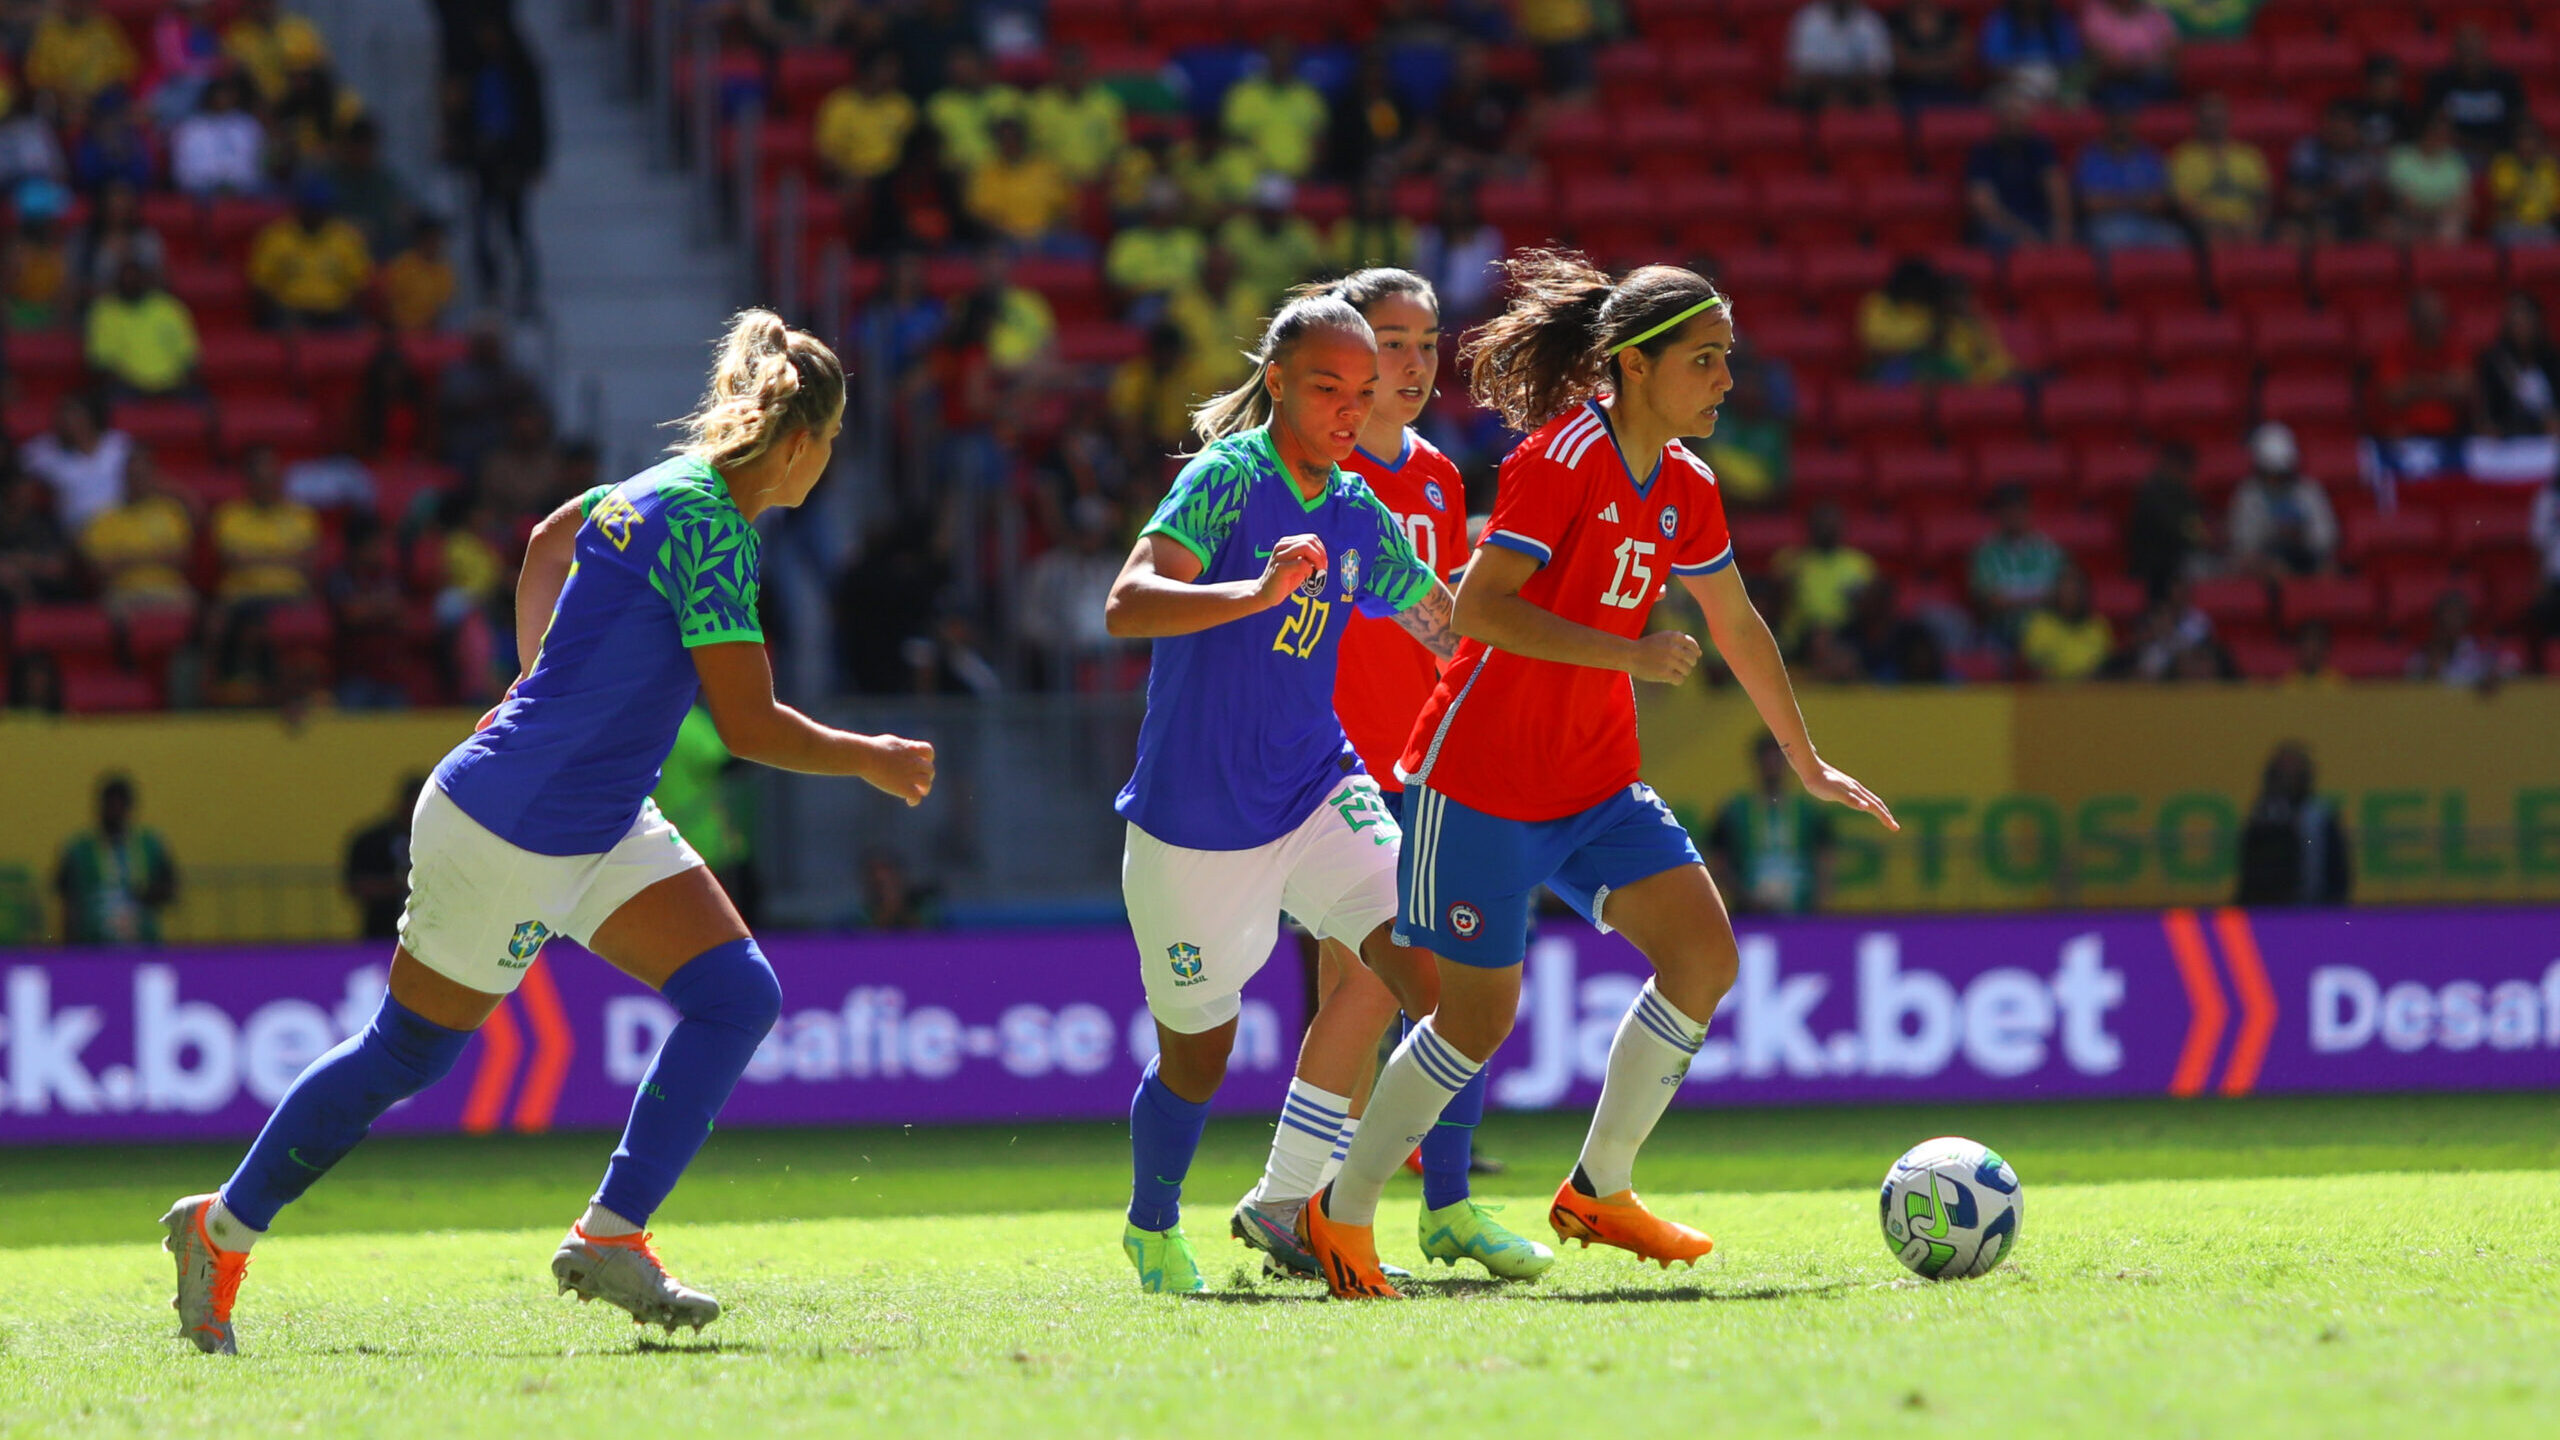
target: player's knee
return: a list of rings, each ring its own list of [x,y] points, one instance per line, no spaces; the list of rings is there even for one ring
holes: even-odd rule
[[[662,991],[682,1017],[724,1024],[761,1037],[769,1032],[780,1016],[783,998],[777,977],[752,936],[709,949],[679,969]]]
[[[1470,1005],[1454,996],[1445,999],[1432,1018],[1432,1028],[1440,1038],[1478,1064],[1486,1063],[1512,1030],[1515,1012]]]

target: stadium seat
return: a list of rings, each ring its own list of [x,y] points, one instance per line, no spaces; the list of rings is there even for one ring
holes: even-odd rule
[[[2363,566],[2388,557],[2421,557],[2440,560],[2449,552],[2446,521],[2436,511],[2406,505],[2394,510],[2353,512],[2343,518],[2341,557],[2351,565]]]
[[[1997,124],[1987,110],[1975,107],[1935,107],[1920,111],[1914,129],[1914,144],[1925,166],[1934,173],[1952,176],[1961,176],[1972,149],[1993,137]]]
[[[120,669],[74,666],[61,674],[61,697],[64,710],[73,714],[104,714],[145,712],[161,708],[160,688],[147,677]]]
[[[277,606],[267,611],[264,623],[268,641],[278,650],[327,646],[334,640],[336,632],[334,617],[326,606],[314,601]]]
[[[1857,241],[1860,229],[1857,194],[1849,181],[1835,176],[1797,174],[1764,176],[1758,184],[1757,200],[1774,236],[1782,246],[1843,246]]]
[[[2209,376],[2174,376],[2148,382],[2139,388],[2137,411],[2142,424],[2155,436],[2189,439],[2227,434],[2239,427],[2243,394],[2221,378]]]
[[[2051,313],[2046,328],[2049,361],[2074,378],[2102,376],[2128,381],[2140,379],[2147,373],[2142,322],[2133,314],[2092,309]]]
[[[1604,46],[1592,57],[1593,75],[1604,95],[1648,95],[1659,90],[1666,82],[1668,53],[1662,46],[1644,41],[1631,41]]]
[[[2246,329],[2240,316],[2232,312],[2177,308],[2151,314],[2148,326],[2148,359],[2165,374],[2191,375],[2207,374],[2244,384],[2250,377],[2251,361],[2246,340]]]
[[[1633,176],[1587,174],[1567,177],[1562,184],[1561,205],[1564,221],[1584,247],[1606,249],[1613,240],[1633,236],[1650,236],[1658,232],[1658,187]]]
[[[2456,311],[2499,302],[2505,287],[2501,254],[2498,247],[2484,242],[2458,245],[2426,244],[2412,246],[2408,255],[2411,286],[2435,291]]]
[[[1533,242],[1555,227],[1555,193],[1543,176],[1488,179],[1476,193],[1481,219],[1501,230],[1514,245]]]
[[[1573,173],[1576,167],[1589,168],[1592,155],[1608,153],[1614,142],[1615,128],[1612,118],[1595,106],[1582,103],[1556,105],[1539,119],[1535,145],[1550,171],[1559,175]]]
[[[1809,317],[1782,312],[1763,314],[1758,307],[1739,308],[1739,335],[1742,346],[1780,358],[1800,370],[1814,374],[1837,374],[1853,366],[1857,354],[1848,327],[1834,317]]]
[[[2448,553],[2458,559],[2468,559],[2500,553],[2530,554],[2533,548],[2529,511],[2512,503],[2470,503],[2457,507],[2447,520]]]
[[[273,222],[290,214],[292,208],[283,201],[248,197],[225,197],[214,200],[205,207],[202,233],[205,245],[212,255],[228,262],[235,262],[246,257],[249,246],[257,233]]]
[[[1168,49],[1206,48],[1231,42],[1234,22],[1230,7],[1218,0],[1134,0],[1134,17],[1150,42]]]
[[[2349,634],[2336,637],[2331,646],[2331,663],[2340,674],[2350,680],[2376,680],[2400,678],[2406,674],[2408,655],[2406,647],[2378,636],[2362,634]]]
[[[2310,253],[2310,282],[2326,306],[2333,309],[2360,310],[2370,307],[2403,308],[2407,295],[2402,253],[2396,246],[2377,241],[2313,247]]]
[[[2108,287],[2119,306],[2196,308],[2201,302],[2194,261],[2189,251],[2182,247],[2116,249],[2108,255],[2105,268]]]
[[[1961,199],[1953,183],[1944,177],[1902,174],[1869,176],[1858,183],[1858,216],[1879,248],[1899,254],[1958,244],[1962,229]]]
[[[1964,502],[1971,471],[1961,453],[1901,440],[1876,446],[1873,462],[1874,492],[1879,502],[1911,508],[1941,507]]]
[[[1143,338],[1135,328],[1115,322],[1092,322],[1080,324],[1061,324],[1057,344],[1058,358],[1064,365],[1115,366],[1138,356],[1144,348]]]
[[[192,639],[196,628],[196,613],[191,604],[182,606],[150,606],[131,611],[122,618],[121,629],[126,654],[137,667],[156,668]]]
[[[209,260],[182,262],[172,260],[165,271],[168,290],[188,306],[199,329],[250,324],[252,317],[252,292],[245,274],[236,262]]]
[[[2355,42],[2342,38],[2303,35],[2275,38],[2268,44],[2268,73],[2277,87],[2293,98],[2315,105],[2353,94],[2361,80],[2364,55]]]
[[[1889,570],[1908,564],[1913,554],[1913,534],[1909,519],[1897,513],[1858,510],[1850,513],[1843,519],[1843,543],[1862,551]]]
[[[1673,93],[1690,96],[1738,93],[1756,88],[1765,76],[1765,61],[1750,51],[1719,39],[1711,43],[1682,45],[1672,51],[1667,68],[1666,83]]]
[[[241,329],[207,329],[200,334],[199,370],[206,388],[218,398],[228,400],[237,396],[258,397],[291,389],[291,356],[284,338],[271,333]]]
[[[1962,560],[1994,532],[1997,523],[1990,516],[1973,510],[1936,511],[1922,516],[1916,524],[1915,556],[1922,564],[1940,566]]]
[[[2220,91],[2240,92],[2264,82],[2266,58],[2262,48],[2251,36],[2231,40],[2191,41],[2179,47],[2177,59],[2180,80],[2188,93],[2199,94]]]
[[[832,47],[796,46],[782,51],[775,64],[775,95],[778,109],[785,115],[804,118],[813,115],[821,101],[832,91],[851,82],[855,72],[850,52]],[[1053,37],[1061,5],[1072,15],[1078,0],[1050,0],[1050,19]],[[1104,0],[1123,34],[1127,20],[1118,0]],[[1093,0],[1085,0],[1086,9],[1093,8]]]
[[[2234,138],[2261,148],[2272,164],[2281,165],[2296,141],[2317,129],[2317,115],[2309,105],[2298,99],[2275,96],[2236,94],[2229,99],[2230,131]]]
[[[1976,487],[1985,491],[2002,484],[2022,484],[2041,499],[2066,493],[2072,488],[2073,466],[2069,451],[2050,442],[2022,439],[2018,440],[1984,440],[1973,451],[1973,474]]]
[[[2315,620],[2341,629],[2371,625],[2379,614],[2379,596],[2375,583],[2368,577],[2353,575],[2326,575],[2287,578],[2278,586],[2278,602],[2284,624],[2293,628]]]
[[[1633,0],[1629,7],[1638,22],[1639,32],[1652,42],[1680,42],[1684,50],[1708,48],[1730,51],[1741,50],[1729,42],[1723,0]]]
[[[1047,0],[1045,11],[1046,33],[1053,42],[1092,45],[1125,41],[1132,34],[1133,16],[1127,0]]]
[[[1848,245],[1826,245],[1804,250],[1801,287],[1817,309],[1847,316],[1865,295],[1882,288],[1894,263],[1894,257],[1883,251]]]
[[[1847,383],[1834,389],[1823,417],[1832,430],[1851,443],[1883,433],[1890,435],[1907,435],[1925,424],[1927,397],[1918,386]]]
[[[1712,111],[1707,128],[1708,153],[1718,156],[1728,170],[1754,179],[1780,174],[1802,173],[1808,165],[1808,143],[1804,116],[1793,109],[1758,105]]]
[[[2504,279],[2507,287],[2534,292],[2545,300],[2546,308],[2551,308],[2555,290],[2560,288],[2560,246],[2514,246],[2505,251]]]
[[[1908,175],[1912,164],[1909,141],[1900,110],[1889,107],[1869,109],[1832,108],[1819,114],[1814,125],[1815,148],[1829,172],[1845,177]]]
[[[1694,171],[1657,182],[1665,220],[1676,232],[1685,255],[1722,255],[1736,250],[1760,248],[1766,239],[1750,182],[1734,177]]]
[[[2149,606],[2148,592],[2140,582],[2122,574],[2099,574],[2091,577],[2090,586],[2094,610],[2121,628],[2137,620]]]
[[[2225,308],[2251,313],[2270,308],[2299,309],[2305,302],[2302,252],[2294,246],[2278,244],[2215,245],[2207,253],[2207,274],[2218,302]]]
[[[288,460],[321,454],[326,436],[316,407],[304,400],[290,396],[270,395],[256,398],[237,397],[221,406],[216,426],[221,452],[236,459],[249,447],[260,445],[272,447]]]
[[[2350,425],[2356,417],[2356,387],[2348,375],[2333,369],[2327,372],[2277,374],[2269,377],[2260,394],[2261,418],[2283,422],[2299,430]]]
[[[1729,516],[1728,528],[1737,555],[1748,571],[1764,570],[1776,555],[1805,542],[1805,524],[1801,517],[1789,513],[1737,511]]]
[[[1799,444],[1790,459],[1790,486],[1795,495],[1805,502],[1830,501],[1845,503],[1864,500],[1869,487],[1869,475],[1866,457],[1861,451],[1818,444]]]
[[[2242,678],[2255,681],[2281,681],[2294,671],[2298,662],[2295,645],[2289,641],[2264,633],[2243,633],[2228,638],[2223,646]]]
[[[1737,298],[1742,323],[1748,327],[1754,312],[1753,304],[1794,306],[1802,304],[1802,265],[1800,257],[1787,250],[1768,248],[1722,251],[1716,257],[1717,273],[1712,277],[1725,292]]]
[[[1632,155],[1634,169],[1651,180],[1667,180],[1698,170],[1698,157],[1712,143],[1709,116],[1699,111],[1649,103],[1639,108],[1630,108],[1617,115],[1614,152]],[[1579,162],[1584,169],[1590,167],[1595,157],[1587,154]],[[1650,102],[1653,89],[1642,92]],[[1565,183],[1571,184],[1572,173],[1568,170]]]
[[[9,651],[17,655],[42,653],[60,657],[111,654],[115,644],[114,628],[105,609],[99,605],[82,603],[31,603],[16,606],[9,616]]]
[[[1936,389],[1933,406],[1938,429],[1952,441],[1980,441],[1995,435],[2019,435],[2028,427],[2029,415],[2026,390],[2015,382],[1983,385],[1944,385]]]
[[[2487,589],[2477,578],[2436,569],[2425,573],[2408,573],[2392,577],[2385,586],[2382,616],[2386,627],[2406,634],[2425,626],[2431,619],[2435,605],[2447,590],[2459,590],[2474,603],[2475,610],[2489,607]]]
[[[2094,310],[2103,308],[2103,294],[2097,265],[2088,251],[2074,246],[2041,246],[2016,249],[2008,255],[2005,267],[2005,286],[2012,303],[2022,310],[2050,312],[2063,308]]]
[[[2218,626],[2265,626],[2269,618],[2270,597],[2264,584],[2256,579],[2241,577],[2223,577],[2199,581],[2191,587],[2190,600],[2194,607]]]
[[[2251,352],[2261,364],[2280,365],[2292,362],[2307,362],[2334,367],[2357,352],[2347,316],[2338,312],[2300,309],[2270,309],[2251,315],[2248,328]]]
[[[2043,385],[2038,398],[2039,417],[2046,432],[2057,440],[2087,443],[2099,437],[2116,441],[2129,435],[2134,417],[2132,388],[2124,381],[2111,376],[2072,377],[2058,379]]]
[[[2073,558],[2074,563],[2085,571],[2114,558],[2120,553],[2121,541],[2118,524],[2108,515],[2076,510],[2039,512],[2035,522],[2038,529]]]
[[[111,407],[110,423],[159,455],[164,464],[179,464],[205,457],[210,438],[206,408],[197,402],[184,400],[127,401]]]

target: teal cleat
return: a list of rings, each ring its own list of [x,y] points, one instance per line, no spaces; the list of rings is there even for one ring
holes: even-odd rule
[[[1207,1285],[1199,1270],[1191,1245],[1178,1224],[1162,1232],[1143,1230],[1130,1223],[1124,1227],[1123,1248],[1137,1272],[1142,1291],[1153,1294],[1189,1294],[1205,1292]]]
[[[1263,1256],[1267,1272],[1296,1278],[1321,1279],[1321,1270],[1294,1234],[1295,1209],[1283,1217],[1258,1208],[1249,1197],[1239,1202],[1230,1218],[1230,1234]]]
[[[1534,1280],[1552,1266],[1556,1257],[1550,1246],[1519,1236],[1491,1218],[1492,1208],[1467,1199],[1437,1210],[1423,1211],[1418,1218],[1419,1243],[1425,1257],[1454,1266],[1464,1258],[1482,1264],[1494,1277],[1507,1280]]]

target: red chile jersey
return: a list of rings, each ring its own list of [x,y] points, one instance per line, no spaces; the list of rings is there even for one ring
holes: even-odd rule
[[[1340,638],[1334,709],[1348,738],[1370,772],[1388,791],[1398,788],[1394,765],[1437,681],[1439,660],[1392,619],[1354,613],[1347,618]],[[1361,477],[1405,532],[1423,565],[1447,581],[1463,570],[1469,555],[1463,480],[1453,461],[1409,428],[1405,430],[1402,454],[1391,463],[1357,449],[1342,468]]]
[[[1496,506],[1482,544],[1513,549],[1541,563],[1519,596],[1564,619],[1630,639],[1638,637],[1672,575],[1700,576],[1731,565],[1733,554],[1717,483],[1709,469],[1676,440],[1653,458],[1641,485],[1622,456],[1602,405],[1588,401],[1533,433],[1502,462]],[[1464,639],[1412,731],[1397,773],[1409,784],[1421,782],[1471,808],[1505,819],[1539,822],[1579,814],[1640,780],[1640,752],[1632,678],[1624,673],[1524,657]]]

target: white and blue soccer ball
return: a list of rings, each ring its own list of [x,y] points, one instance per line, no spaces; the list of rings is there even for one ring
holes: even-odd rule
[[[2015,1171],[1998,1153],[1977,1142],[1959,1137],[1940,1137],[1915,1146],[1894,1163],[1881,1188],[1881,1225],[1888,1246],[1912,1272],[1928,1279],[1970,1278],[1992,1271],[2016,1246],[2022,1215],[2022,1189]]]

